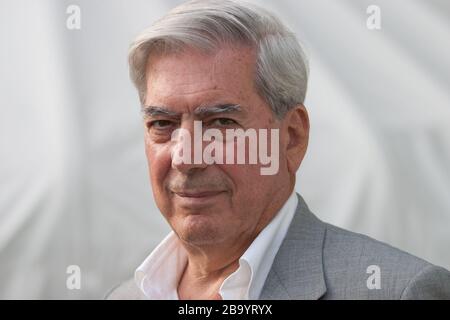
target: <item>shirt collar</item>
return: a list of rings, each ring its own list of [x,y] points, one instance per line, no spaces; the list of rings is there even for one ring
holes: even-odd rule
[[[178,299],[177,290],[173,290],[178,286],[179,279],[183,271],[187,261],[187,254],[185,250],[181,245],[178,238],[172,230],[166,237],[152,252],[135,271],[135,282],[147,297],[154,299]]]
[[[294,190],[283,206],[266,227],[263,229],[244,253],[239,260],[239,268],[224,281],[220,290],[224,299],[228,296],[232,299],[236,299],[236,288],[242,288],[245,281],[246,292],[241,292],[240,296],[246,299],[256,299],[258,298],[277,252],[287,232],[289,226],[295,213],[298,201],[295,191]]]

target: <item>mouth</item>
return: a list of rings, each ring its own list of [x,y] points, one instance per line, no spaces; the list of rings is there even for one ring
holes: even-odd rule
[[[195,190],[191,190],[187,191],[187,190],[180,191],[172,191],[176,198],[176,199],[180,206],[188,208],[201,207],[210,206],[217,202],[217,200],[220,200],[220,196],[226,193],[225,191],[217,191]]]
[[[224,192],[222,191],[174,191],[175,194],[181,197],[188,198],[201,198],[214,196],[218,194]]]

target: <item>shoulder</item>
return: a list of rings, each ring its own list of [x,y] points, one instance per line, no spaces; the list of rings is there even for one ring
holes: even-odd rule
[[[389,263],[394,267],[402,266],[405,273],[409,270],[416,271],[429,264],[428,262],[387,244],[369,237],[365,235],[353,232],[325,223],[325,227],[324,246],[323,244],[324,255],[329,258],[336,256],[345,257],[345,260],[355,262],[357,260],[361,262],[372,262],[381,261],[385,263]]]
[[[105,299],[108,300],[145,300],[146,298],[136,284],[133,278],[121,283],[113,288],[106,294]]]
[[[348,231],[329,224],[324,223],[325,227],[325,233],[323,247],[323,265],[329,296],[338,296],[342,298],[360,298],[401,299],[450,298],[450,272],[444,269],[433,265],[426,261],[387,244],[376,240],[364,235]]]

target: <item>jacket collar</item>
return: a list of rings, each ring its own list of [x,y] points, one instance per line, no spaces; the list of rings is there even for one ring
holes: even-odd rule
[[[323,252],[323,245],[325,233],[325,224],[316,217],[309,209],[301,196],[297,193],[298,199],[298,205],[294,217],[286,235],[275,258],[266,280],[259,299],[300,299],[313,300],[318,299],[326,293],[326,286],[324,277],[322,256]]]

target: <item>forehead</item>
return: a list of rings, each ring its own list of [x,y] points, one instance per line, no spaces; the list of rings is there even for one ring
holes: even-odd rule
[[[257,96],[254,86],[255,54],[254,49],[247,47],[224,47],[213,53],[205,53],[198,50],[189,48],[179,52],[166,55],[150,55],[147,66],[147,84],[146,105],[165,105],[177,108],[194,108],[195,106],[220,102],[234,103],[245,105]]]

